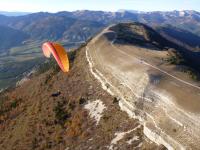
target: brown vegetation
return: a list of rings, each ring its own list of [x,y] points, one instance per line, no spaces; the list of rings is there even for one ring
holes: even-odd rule
[[[71,65],[70,72],[67,74],[59,71],[57,66],[51,62],[45,66],[30,80],[15,89],[12,89],[0,95],[1,100],[0,101],[0,147],[5,150],[16,149],[39,149],[59,149],[71,149],[75,150],[84,149],[103,149],[107,147],[115,136],[115,133],[119,131],[126,131],[134,128],[138,125],[138,121],[133,119],[129,119],[128,115],[124,112],[122,112],[117,104],[118,99],[112,97],[105,92],[89,72],[88,65],[85,56],[85,51],[84,47],[76,53],[75,61]],[[97,100],[95,99],[101,99],[107,108],[98,126],[96,126],[96,122],[91,118],[89,117],[88,112],[84,109],[84,105],[89,101]],[[143,141],[144,136],[141,128],[135,133],[131,133],[133,137],[136,133],[140,137],[140,141],[143,142],[143,147],[150,147],[148,148],[153,149],[157,146],[145,140]],[[138,143],[132,145],[120,144],[120,149],[133,149]],[[123,140],[123,144],[127,142]]]

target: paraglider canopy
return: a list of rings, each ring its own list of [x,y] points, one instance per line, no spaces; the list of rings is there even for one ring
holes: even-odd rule
[[[68,72],[69,70],[69,60],[66,52],[64,48],[64,47],[57,43],[53,42],[45,42],[42,46],[43,53],[45,56],[49,58],[51,54],[53,55],[59,66],[63,72]]]

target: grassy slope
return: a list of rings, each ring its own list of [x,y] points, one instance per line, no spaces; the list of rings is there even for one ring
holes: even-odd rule
[[[75,61],[71,67],[70,72],[66,74],[58,71],[59,67],[50,67],[50,70],[42,71],[42,74],[38,75],[31,80],[26,82],[20,87],[2,95],[0,95],[2,100],[0,110],[0,147],[6,150],[11,148],[16,149],[66,149],[64,148],[73,149],[96,149],[103,148],[110,145],[111,140],[115,137],[115,133],[119,131],[127,131],[134,128],[138,125],[138,121],[128,118],[127,114],[119,110],[118,103],[114,101],[115,99],[103,91],[100,85],[93,77],[90,73],[85,56],[85,50],[84,48],[77,53]],[[132,133],[128,134],[118,145],[120,149],[132,149],[139,144],[137,143],[143,140],[143,147],[147,147],[152,149],[156,148],[154,144],[148,143],[143,137],[142,126]],[[97,126],[93,119],[88,116],[88,112],[82,107],[89,101],[93,101],[99,99],[103,101],[107,108],[98,126]],[[128,140],[136,135],[139,136],[139,140],[131,145],[127,145],[125,140]],[[56,97],[50,96],[60,90],[60,95]]]

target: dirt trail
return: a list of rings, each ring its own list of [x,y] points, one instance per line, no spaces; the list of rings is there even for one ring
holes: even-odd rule
[[[186,77],[185,75],[173,70],[168,65],[161,65],[159,66],[161,58],[166,57],[166,52],[155,51],[135,46],[115,44],[115,33],[106,29],[95,38],[88,44],[86,52],[93,66],[92,65],[94,71],[98,76],[107,91],[112,94],[117,96],[121,99],[119,104],[122,110],[126,111],[130,117],[140,119],[144,126],[144,132],[147,137],[159,144],[163,144],[169,149],[199,148],[200,143],[200,131],[199,127],[200,111],[200,106],[199,102],[200,96],[200,87],[195,83]]]

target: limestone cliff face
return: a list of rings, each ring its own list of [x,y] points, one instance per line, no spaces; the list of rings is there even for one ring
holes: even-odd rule
[[[112,95],[116,96],[119,100],[119,105],[122,110],[128,113],[129,117],[139,119],[144,127],[143,133],[157,144],[162,144],[169,149],[181,149],[189,147],[195,148],[199,147],[197,143],[198,139],[199,127],[198,129],[199,122],[198,120],[199,116],[196,112],[199,107],[198,101],[199,97],[198,91],[200,90],[197,82],[195,82],[184,73],[174,69],[177,65],[170,64],[164,60],[169,58],[169,51],[160,48],[159,38],[153,37],[158,40],[156,45],[150,40],[145,46],[145,41],[146,33],[152,34],[156,36],[151,28],[150,32],[140,24],[134,23],[127,23],[109,27],[99,34],[87,45],[86,53],[87,59],[90,65],[90,71],[102,85],[103,89]],[[164,43],[164,38],[160,41]],[[195,139],[195,142],[194,142],[190,139]],[[145,34],[140,33],[145,31]],[[130,40],[127,42],[127,37]]]

